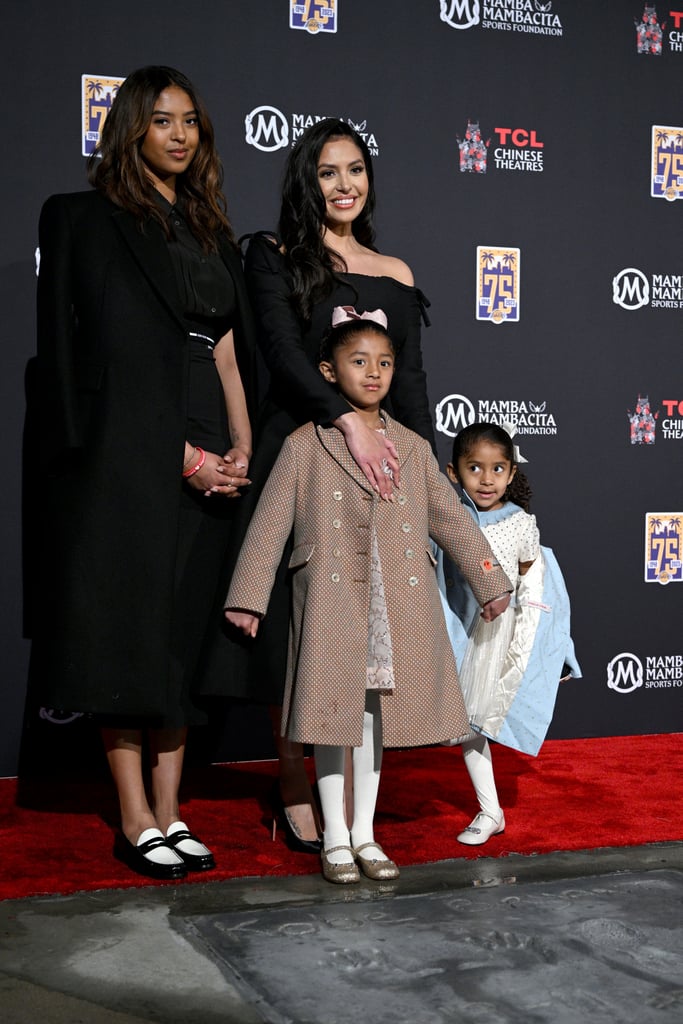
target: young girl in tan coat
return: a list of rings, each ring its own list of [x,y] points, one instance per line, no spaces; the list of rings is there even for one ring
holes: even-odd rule
[[[435,744],[469,730],[438,591],[430,536],[450,554],[471,586],[488,622],[508,606],[510,584],[481,533],[438,468],[428,443],[381,410],[394,370],[394,352],[382,310],[359,315],[350,307],[337,307],[319,368],[371,428],[383,431],[393,447],[400,469],[394,477],[394,499],[383,502],[351,457],[338,428],[306,424],[288,437],[260,498],[237,563],[226,602],[226,618],[247,635],[255,636],[268,604],[269,595],[285,543],[293,531],[292,575],[293,615],[281,733],[293,741],[314,744],[317,778],[324,819],[323,876],[341,884],[359,880],[359,868],[370,878],[395,878],[399,871],[374,840],[373,821],[379,782],[382,747]],[[344,816],[344,758],[346,746],[353,747],[354,816],[350,832]]]

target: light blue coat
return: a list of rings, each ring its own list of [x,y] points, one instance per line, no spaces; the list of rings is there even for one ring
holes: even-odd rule
[[[541,547],[539,556],[518,584],[514,599],[520,619],[525,608],[540,609],[535,628],[529,631],[528,623],[513,636],[509,656],[503,668],[500,685],[508,695],[504,714],[471,723],[474,730],[502,744],[532,755],[538,753],[551,722],[560,678],[567,675],[579,678],[581,674],[570,633],[570,604],[565,582],[551,548]],[[469,587],[449,558],[440,550],[437,570],[439,587],[449,635],[459,671],[480,610]],[[481,528],[520,512],[519,506],[509,502],[494,512],[479,512],[465,494],[463,502]]]

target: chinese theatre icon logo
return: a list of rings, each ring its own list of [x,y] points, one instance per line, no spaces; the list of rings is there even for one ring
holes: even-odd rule
[[[628,418],[630,425],[630,439],[632,445],[654,445],[655,439],[656,421],[660,412],[652,413],[648,396],[638,396],[635,412],[628,411]]]
[[[487,150],[491,140],[483,141],[479,124],[468,120],[464,140],[456,135],[460,154],[459,163],[461,172],[485,174],[487,169]]]
[[[302,3],[290,0],[290,15],[289,28],[305,30],[311,34],[326,33],[336,33],[338,22],[338,0],[306,0]]]
[[[102,127],[120,86],[124,79],[119,77],[108,77],[84,74],[81,78],[82,86],[82,155],[88,156],[93,153],[101,137]]]
[[[508,247],[477,246],[477,292],[476,319],[490,321],[496,324],[506,322],[520,322],[520,249]]]
[[[683,198],[683,127],[652,125],[651,197],[662,198],[672,201]]]
[[[645,582],[656,582],[663,584],[683,581],[683,513],[657,513],[647,512],[645,523]]]
[[[635,21],[637,42],[637,50],[638,54],[661,55],[662,51],[663,30],[666,23],[659,25],[655,6],[646,4],[640,21]]]

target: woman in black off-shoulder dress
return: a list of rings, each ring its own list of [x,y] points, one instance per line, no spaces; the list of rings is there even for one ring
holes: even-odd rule
[[[382,468],[385,458],[398,477],[392,446],[380,435],[369,430],[341,396],[323,378],[318,368],[321,339],[330,325],[333,307],[351,305],[359,311],[383,308],[397,349],[397,367],[390,395],[389,412],[435,445],[419,339],[425,300],[414,284],[410,268],[397,258],[380,254],[374,247],[373,211],[375,202],[371,158],[363,138],[345,122],[327,118],[307,130],[290,153],[285,174],[278,236],[261,233],[252,237],[246,254],[245,273],[258,328],[258,341],[269,375],[269,387],[255,426],[255,455],[249,470],[253,484],[238,513],[245,524],[286,436],[303,422],[332,423],[343,432],[351,454],[382,497],[389,500],[393,484]],[[285,557],[264,620],[250,652],[242,690],[235,691],[241,673],[224,676],[231,693],[271,704],[280,764],[280,793],[291,840],[312,851],[318,849],[316,821],[301,748],[280,736],[279,707],[282,700],[287,653],[290,600]]]

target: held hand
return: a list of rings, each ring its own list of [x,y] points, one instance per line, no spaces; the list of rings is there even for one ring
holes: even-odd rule
[[[337,422],[344,435],[346,443],[350,453],[375,490],[383,500],[393,501],[393,491],[400,486],[400,469],[394,444],[382,434],[367,427],[356,413],[342,415]],[[393,479],[383,470],[385,465],[392,471]]]
[[[227,457],[220,456],[215,453],[206,451],[202,467],[186,479],[186,483],[193,488],[203,492],[206,497],[216,494],[231,498],[239,497],[239,488],[247,486],[251,482],[246,476],[246,470],[248,466],[244,454],[240,453],[240,466],[239,473],[235,463],[226,461]]]
[[[260,620],[258,616],[251,613],[230,609],[226,609],[224,613],[228,622],[244,633],[245,636],[256,637],[258,630]]]
[[[510,602],[510,593],[508,592],[488,602],[482,609],[481,616],[486,622],[492,622],[499,615],[506,610]]]
[[[243,450],[233,446],[223,457],[223,461],[227,468],[227,472],[235,477],[246,477],[248,471],[250,455]]]

